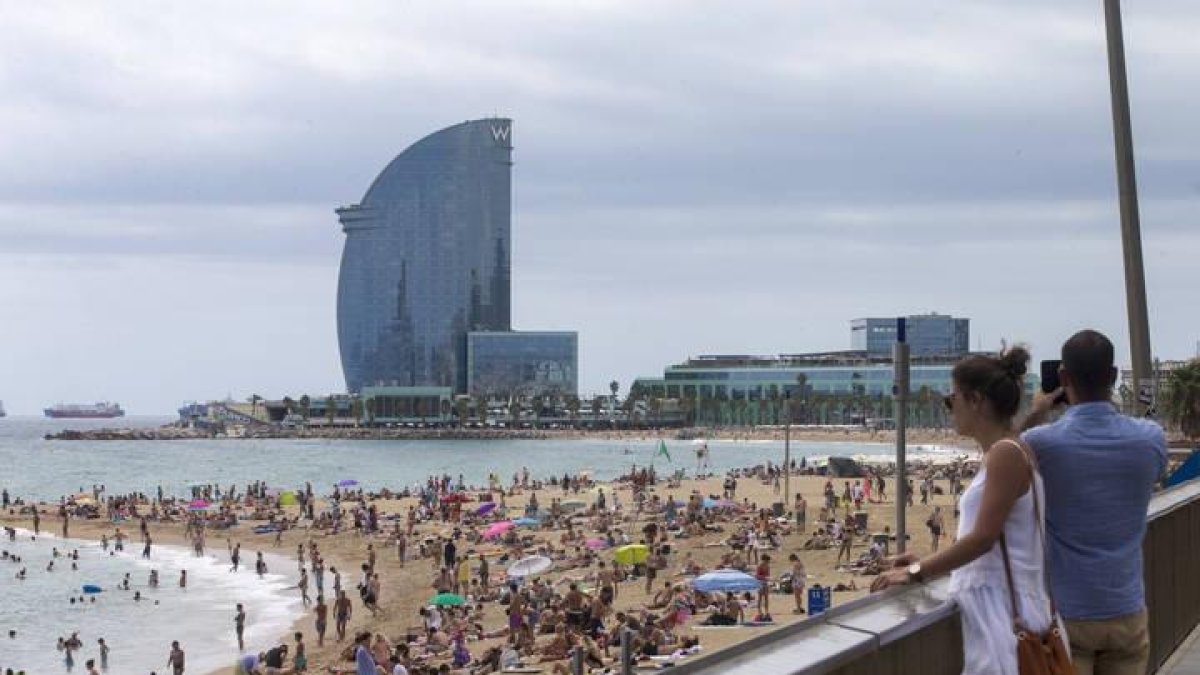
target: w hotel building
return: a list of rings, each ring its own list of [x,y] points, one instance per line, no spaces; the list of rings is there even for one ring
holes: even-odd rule
[[[337,318],[340,356],[349,392],[383,394],[381,387],[399,396],[406,387],[427,396],[470,393],[469,382],[485,381],[495,396],[515,391],[541,393],[539,377],[556,391],[575,394],[577,362],[575,333],[511,333],[511,302],[512,120],[496,118],[464,122],[426,136],[397,156],[372,183],[360,203],[336,209],[346,238],[339,276]],[[469,344],[475,344],[474,360],[468,360]],[[472,366],[482,369],[479,378],[469,370]],[[513,337],[488,339],[493,334]]]

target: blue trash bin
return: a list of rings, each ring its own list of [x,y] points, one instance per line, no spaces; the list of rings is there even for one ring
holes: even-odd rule
[[[814,616],[824,612],[831,608],[832,600],[832,596],[830,587],[823,587],[818,584],[808,588],[808,612],[809,616]]]

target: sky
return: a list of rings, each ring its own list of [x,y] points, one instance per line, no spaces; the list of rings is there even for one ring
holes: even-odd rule
[[[973,349],[1022,342],[1045,359],[1075,330],[1092,326],[1112,336],[1123,364],[1129,357],[1103,18],[1096,0],[933,0],[925,3],[663,0],[360,1],[340,3],[283,1],[0,3],[0,338],[0,396],[10,413],[31,414],[54,402],[118,400],[133,414],[169,413],[186,400],[343,391],[335,322],[337,274],[343,240],[333,208],[358,201],[378,172],[408,145],[445,126],[494,114],[514,118],[513,327],[580,331],[580,393],[600,392],[699,354],[773,354],[848,348],[851,318],[935,312],[971,317]],[[1200,87],[1200,4],[1187,0],[1125,4],[1125,28],[1153,351],[1160,358],[1191,358],[1200,340],[1196,274],[1200,240]]]

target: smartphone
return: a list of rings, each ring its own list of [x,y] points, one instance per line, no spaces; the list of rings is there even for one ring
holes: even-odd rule
[[[1061,387],[1061,383],[1059,377],[1059,372],[1062,362],[1061,360],[1043,360],[1040,365],[1040,370],[1041,388],[1042,392],[1048,394]],[[1054,401],[1055,405],[1068,403],[1065,392]]]

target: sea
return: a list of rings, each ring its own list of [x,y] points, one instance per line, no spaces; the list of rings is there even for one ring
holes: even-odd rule
[[[318,493],[328,493],[339,480],[356,480],[365,490],[411,486],[431,475],[461,476],[467,484],[485,484],[491,472],[507,482],[524,469],[540,479],[587,470],[594,479],[613,479],[635,466],[653,465],[661,475],[680,469],[695,471],[697,442],[667,440],[665,454],[656,440],[559,439],[553,440],[433,440],[218,439],[166,441],[46,441],[44,435],[67,428],[154,427],[170,418],[128,417],[118,420],[53,420],[30,417],[0,417],[0,486],[14,498],[57,501],[60,497],[102,486],[112,495],[129,492],[189,494],[191,485],[245,486],[250,481],[265,480],[269,486],[288,490],[311,482]],[[97,544],[22,532],[15,543],[0,539],[0,549],[22,558],[21,564],[0,560],[0,668],[23,668],[29,673],[82,673],[84,660],[98,657],[98,639],[103,637],[111,648],[107,672],[138,674],[163,671],[171,640],[179,640],[187,655],[189,673],[207,673],[233,664],[238,655],[233,629],[234,606],[239,601],[247,607],[247,646],[258,651],[272,645],[303,612],[296,588],[294,560],[269,560],[270,575],[261,580],[251,570],[229,573],[224,546],[213,555],[197,559],[189,549],[155,545],[149,562],[140,558],[140,545],[128,545],[124,554],[106,555]],[[783,441],[706,441],[713,472],[783,460]],[[817,459],[833,455],[881,459],[895,452],[890,444],[792,441],[792,457]],[[77,631],[85,646],[69,663],[56,646],[57,639]],[[78,570],[71,571],[71,561],[59,557],[52,572],[45,570],[54,550],[79,550]],[[913,447],[914,454],[935,456],[962,452],[955,448]],[[84,584],[99,585],[103,590],[78,602]],[[160,588],[148,588],[149,570],[159,571]],[[116,587],[127,572],[133,582],[130,592]],[[188,589],[178,588],[179,571],[188,569]],[[24,582],[14,576],[22,566],[28,570]],[[44,526],[57,528],[57,518],[45,518]],[[141,591],[145,600],[134,601],[134,591]]]

